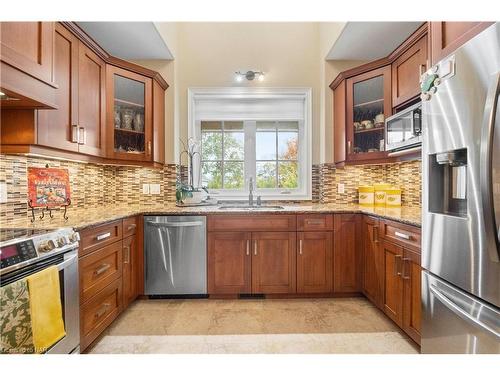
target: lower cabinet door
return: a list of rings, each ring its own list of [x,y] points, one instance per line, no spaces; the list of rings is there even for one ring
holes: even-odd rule
[[[360,279],[361,261],[359,253],[361,249],[361,215],[357,214],[336,214],[334,217],[334,239],[333,262],[333,288],[334,292],[347,293],[356,292],[360,292]]]
[[[286,293],[296,293],[296,232],[252,232],[252,293],[273,294]]]
[[[122,283],[121,279],[117,279],[105,287],[89,300],[85,304],[81,305],[80,312],[80,348],[82,351],[86,348],[111,324],[121,311],[122,291]]]
[[[297,256],[297,293],[328,293],[333,291],[333,265],[332,261],[333,245],[333,236],[331,232],[297,232],[298,247]]]
[[[214,232],[208,234],[208,294],[230,294],[251,293],[251,232]]]
[[[403,286],[403,329],[414,341],[420,344],[421,330],[421,275],[422,271],[420,263],[421,254],[405,249],[404,248],[404,253],[402,270]]]
[[[122,276],[122,286],[123,304],[123,308],[126,308],[130,303],[134,301],[137,296],[137,284],[136,280],[137,270],[137,259],[136,255],[137,251],[136,246],[136,236],[130,236],[123,239],[122,256],[123,261]]]
[[[383,296],[384,292],[383,288],[384,284],[383,261],[383,253],[380,245],[379,234],[379,220],[371,217],[364,217],[363,220],[363,241],[364,239],[363,257],[362,288],[365,295],[371,302],[381,309],[383,308]]]
[[[399,246],[383,240],[384,266],[384,287],[385,291],[384,296],[384,312],[389,317],[401,327],[402,327],[403,300],[403,281],[402,277],[403,255],[403,249]]]

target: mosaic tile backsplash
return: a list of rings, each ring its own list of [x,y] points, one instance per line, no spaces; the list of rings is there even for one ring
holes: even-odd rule
[[[27,167],[44,167],[48,164],[51,167],[68,169],[71,187],[71,205],[68,210],[85,208],[89,209],[108,204],[131,204],[152,205],[165,202],[171,202],[175,201],[176,166],[172,164],[165,165],[163,169],[144,168],[140,167],[102,165],[46,159],[14,155],[1,155],[0,156],[0,182],[7,182],[7,203],[0,204],[0,219],[14,219],[28,216],[27,195]],[[160,195],[142,194],[142,187],[143,183],[160,184]]]
[[[157,169],[137,167],[101,165],[23,156],[0,154],[0,182],[7,182],[7,202],[0,204],[0,219],[5,220],[21,218],[28,216],[27,195],[27,167],[58,167],[68,169],[70,178],[72,205],[68,210],[69,215],[73,209],[90,209],[109,204],[139,204],[143,206],[159,204],[166,202],[175,202],[175,183],[178,172],[185,177],[185,168],[180,169],[174,164],[165,165],[163,169]],[[334,164],[320,164],[312,166],[312,197],[314,202],[343,204],[358,203],[357,187],[362,184],[371,184],[381,182],[387,182],[401,187],[403,205],[420,208],[421,196],[421,161],[413,161],[382,165],[352,166],[336,169]],[[160,184],[160,195],[142,194],[143,183]],[[341,194],[337,193],[337,183],[345,183],[345,192]]]
[[[358,193],[357,189],[359,185],[370,185],[374,183],[381,183],[386,182],[401,188],[402,192],[402,204],[411,207],[421,207],[421,162],[420,160],[388,164],[374,165],[346,166],[336,169],[334,164],[322,164],[313,166],[313,201],[324,203],[358,203]],[[344,193],[341,194],[337,192],[337,183],[344,183]]]

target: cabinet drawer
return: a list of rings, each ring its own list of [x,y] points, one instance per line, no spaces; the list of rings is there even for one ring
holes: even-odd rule
[[[99,226],[85,229],[80,232],[81,241],[80,244],[79,256],[83,256],[114,242],[122,239],[122,220],[118,220],[116,221],[100,225]]]
[[[121,280],[118,279],[107,286],[81,307],[80,316],[80,334],[81,332],[80,342],[81,350],[83,350],[102,333],[107,326],[109,326],[118,315],[121,308],[121,292],[122,294]]]
[[[333,230],[333,215],[323,214],[309,214],[305,215],[297,215],[297,231],[325,231]]]
[[[123,220],[123,238],[136,234],[137,224],[136,216],[124,219]]]
[[[113,281],[119,278],[122,273],[122,242],[118,241],[79,259],[80,289],[80,298],[82,303],[88,300]]]
[[[296,216],[279,214],[275,215],[251,215],[214,215],[208,217],[208,231],[295,231],[296,227]]]
[[[381,237],[386,240],[388,240],[401,245],[408,246],[412,246],[413,248],[420,249],[421,243],[421,233],[420,228],[390,221],[381,221]]]

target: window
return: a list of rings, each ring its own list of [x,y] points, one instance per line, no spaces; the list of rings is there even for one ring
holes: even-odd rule
[[[255,194],[268,199],[310,199],[311,180],[310,120],[307,115],[309,92],[298,94],[295,90],[292,95],[279,90],[279,94],[271,95],[257,95],[249,90],[235,95],[233,89],[228,89],[227,93],[220,93],[226,89],[214,89],[213,97],[206,92],[211,89],[200,89],[199,97],[190,89],[190,135],[201,142],[201,162],[198,170],[195,162],[194,173],[209,190],[210,194],[222,199],[245,199],[248,195],[248,187],[250,178],[254,181]]]

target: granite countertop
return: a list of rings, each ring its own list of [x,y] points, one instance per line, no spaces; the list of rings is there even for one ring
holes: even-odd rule
[[[421,210],[417,207],[385,208],[381,207],[364,207],[354,204],[325,204],[306,202],[308,203],[280,204],[285,208],[280,210],[272,209],[264,209],[254,210],[236,209],[222,210],[217,206],[189,207],[179,207],[172,203],[157,205],[137,205],[118,207],[116,205],[106,206],[90,209],[68,209],[68,215],[69,219],[65,222],[62,218],[62,212],[55,212],[53,220],[46,216],[43,220],[37,220],[32,224],[29,218],[7,221],[0,221],[0,228],[4,229],[15,228],[44,229],[54,229],[64,227],[72,227],[79,230],[111,221],[141,214],[148,215],[173,215],[196,214],[200,215],[213,214],[227,215],[232,214],[295,214],[318,213],[363,213],[420,227],[421,219]]]

